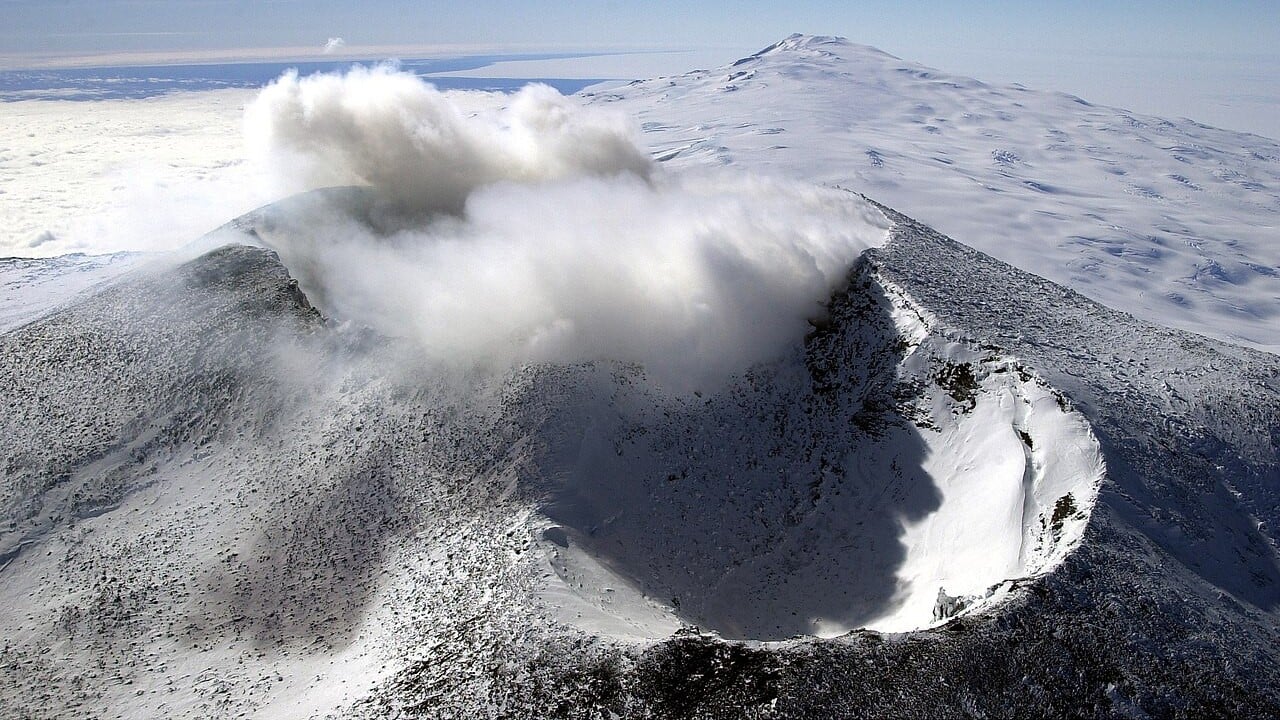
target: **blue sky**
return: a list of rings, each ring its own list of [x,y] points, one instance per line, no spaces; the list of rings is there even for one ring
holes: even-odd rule
[[[45,53],[314,45],[337,35],[356,45],[435,43],[573,48],[587,46],[661,47],[756,46],[793,32],[835,34],[900,52],[923,46],[1069,50],[1120,49],[1136,53],[1166,52],[1170,47],[1206,53],[1272,53],[1280,40],[1280,4],[1271,0],[1241,0],[1236,2],[1131,0],[1056,2],[754,2],[750,0],[657,1],[643,3],[603,0],[572,3],[537,1],[481,0],[434,2],[419,0],[365,0],[358,2],[271,0],[0,0],[0,50]]]
[[[725,63],[793,32],[840,35],[928,65],[993,82],[1022,82],[1028,86],[1072,92],[1090,100],[1157,114],[1183,116],[1235,128],[1280,136],[1280,1],[1088,0],[1037,2],[956,2],[819,1],[761,2],[750,0],[655,1],[591,0],[576,3],[498,0],[435,2],[428,0],[365,0],[358,2],[279,0],[0,0],[0,65],[20,66],[24,57],[56,58],[136,52],[181,53],[184,60],[226,49],[296,47],[319,50],[330,37],[343,37],[349,49],[385,45],[455,46],[483,51],[532,51],[636,49],[722,49]]]

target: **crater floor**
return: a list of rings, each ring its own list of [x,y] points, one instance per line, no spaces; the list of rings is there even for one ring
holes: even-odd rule
[[[999,600],[1011,581],[1046,573],[1078,543],[1105,469],[1089,424],[1056,392],[1012,358],[949,333],[900,291],[863,271],[831,307],[831,317],[790,360],[759,369],[723,389],[686,399],[662,395],[637,373],[597,377],[549,427],[539,472],[552,481],[540,537],[549,565],[541,598],[553,614],[584,629],[621,637],[660,638],[691,624],[732,639],[779,640],[799,635],[834,637],[860,627],[893,633],[925,628]]]

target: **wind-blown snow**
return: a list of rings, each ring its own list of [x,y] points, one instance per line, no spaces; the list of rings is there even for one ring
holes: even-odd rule
[[[924,67],[842,39],[795,36],[731,66],[641,82],[595,94],[595,102],[632,113],[642,121],[655,156],[673,166],[734,165],[843,186],[864,193],[997,258],[1070,287],[1102,303],[1166,325],[1266,348],[1280,346],[1280,243],[1275,242],[1280,206],[1280,143],[1264,137],[1208,127],[1189,120],[1168,120],[1095,105],[1074,96],[989,84]]]

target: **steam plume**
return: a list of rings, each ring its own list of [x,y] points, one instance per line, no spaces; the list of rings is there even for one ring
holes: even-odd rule
[[[683,388],[711,382],[754,362],[772,358],[800,337],[860,252],[885,240],[887,222],[873,207],[851,194],[801,183],[718,172],[676,175],[655,168],[637,141],[639,135],[626,118],[583,106],[545,86],[528,87],[499,109],[468,114],[454,100],[411,75],[383,68],[301,79],[290,73],[265,90],[247,113],[249,134],[260,154],[286,159],[279,164],[297,186],[365,184],[375,199],[414,219],[386,232],[338,205],[281,223],[266,237],[328,312],[416,342],[431,361],[504,365],[532,361],[570,362],[609,359],[643,363],[657,380]]]

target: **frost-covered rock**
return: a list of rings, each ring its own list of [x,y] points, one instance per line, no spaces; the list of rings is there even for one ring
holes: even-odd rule
[[[270,253],[248,247],[223,249],[176,268],[133,272],[103,291],[0,338],[6,384],[15,388],[4,433],[26,452],[9,460],[6,512],[2,672],[5,713],[37,717],[91,717],[106,707],[148,714],[387,717],[587,715],[805,717],[857,708],[873,716],[1105,714],[1126,706],[1154,715],[1237,713],[1275,708],[1276,548],[1253,519],[1275,516],[1276,358],[1148,325],[954,243],[886,209],[895,224],[890,243],[868,255],[801,348],[713,393],[665,396],[633,365],[532,366],[502,377],[429,381],[405,368],[396,344],[321,321]],[[1019,556],[1000,559],[998,526],[1021,538]],[[913,632],[881,634],[865,628],[894,613]],[[979,514],[957,513],[981,486]],[[921,465],[905,465],[909,437]],[[1017,486],[1021,501],[996,500]]]

